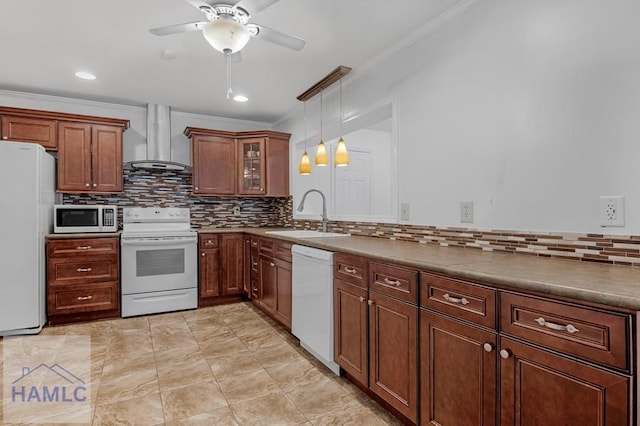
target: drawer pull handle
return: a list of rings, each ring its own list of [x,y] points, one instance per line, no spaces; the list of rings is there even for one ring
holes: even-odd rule
[[[553,330],[560,331],[565,331],[572,334],[580,331],[571,324],[566,325],[562,325],[551,322],[546,321],[542,316],[534,320],[541,326],[543,326]]]
[[[92,246],[88,245],[86,246],[77,246],[76,249],[79,250],[88,250],[92,248]]]
[[[401,285],[401,282],[397,280],[392,280],[386,277],[384,279],[384,283],[398,287]]]
[[[451,303],[466,305],[470,303],[467,299],[463,297],[461,298],[457,298],[453,297],[448,294],[444,294],[442,297],[447,301]]]
[[[92,296],[90,295],[88,296],[79,296],[78,295],[77,300],[81,301],[90,300],[92,299]]]
[[[79,272],[91,272],[92,270],[92,268],[77,268],[76,271]]]
[[[352,274],[354,274],[358,271],[354,268],[353,268],[345,266],[344,269],[347,273]]]

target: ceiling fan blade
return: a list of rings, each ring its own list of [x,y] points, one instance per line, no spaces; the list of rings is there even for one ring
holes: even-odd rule
[[[208,3],[202,0],[184,0],[186,1],[196,8],[200,10],[202,10],[202,8],[209,9],[211,9],[211,5]]]
[[[306,42],[304,39],[291,35],[257,24],[252,23],[246,25],[248,28],[257,30],[257,34],[253,35],[254,37],[298,51],[304,48]]]
[[[248,11],[251,15],[256,14],[270,6],[280,0],[242,0],[235,4],[235,7],[240,7]]]
[[[201,30],[208,22],[193,22],[191,23],[179,24],[161,27],[150,29],[149,32],[154,35],[159,36],[164,36],[179,33],[197,31]]]

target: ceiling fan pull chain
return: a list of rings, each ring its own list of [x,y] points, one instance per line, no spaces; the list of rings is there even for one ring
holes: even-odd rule
[[[227,86],[226,97],[227,101],[232,99],[232,90],[230,82],[230,71],[229,73],[230,65],[230,56],[231,52],[229,49],[225,49],[224,56],[225,54],[226,74]]]

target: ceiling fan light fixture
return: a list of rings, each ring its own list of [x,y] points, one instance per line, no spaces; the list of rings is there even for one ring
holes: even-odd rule
[[[248,42],[250,38],[250,33],[245,26],[231,18],[227,18],[223,17],[209,22],[202,30],[204,36],[208,43],[215,49],[224,53],[235,53],[241,50]]]

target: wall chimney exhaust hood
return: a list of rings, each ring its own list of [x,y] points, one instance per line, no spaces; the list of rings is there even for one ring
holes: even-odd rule
[[[184,171],[190,172],[192,167],[171,160],[171,120],[170,107],[166,105],[152,104],[147,104],[147,158],[144,160],[137,160],[126,163],[124,168],[131,169],[150,169],[161,170]]]

